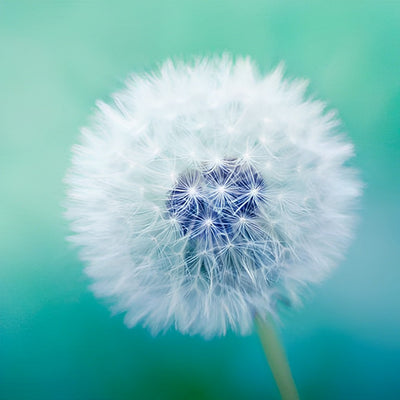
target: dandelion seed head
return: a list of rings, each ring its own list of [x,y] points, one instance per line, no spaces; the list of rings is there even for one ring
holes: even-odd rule
[[[125,322],[129,327],[141,323],[156,333],[173,326],[180,331],[209,337],[224,334],[229,329],[245,334],[251,332],[254,315],[277,315],[279,303],[297,304],[306,287],[325,278],[342,256],[352,234],[355,201],[360,194],[361,186],[356,173],[347,163],[353,152],[351,145],[339,130],[334,113],[325,111],[323,103],[306,99],[304,82],[285,80],[281,67],[263,77],[249,58],[233,59],[226,55],[209,59],[198,59],[190,63],[166,61],[154,75],[131,76],[125,89],[115,94],[112,107],[100,102],[91,126],[82,130],[81,143],[74,147],[72,166],[67,174],[68,198],[66,215],[74,232],[71,238],[79,247],[95,294],[109,300],[114,312],[125,312]]]

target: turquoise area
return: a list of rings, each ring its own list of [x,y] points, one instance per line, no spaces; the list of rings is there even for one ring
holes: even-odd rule
[[[154,338],[142,327],[126,329],[120,316],[111,316],[104,302],[93,298],[76,251],[65,240],[69,230],[63,218],[64,185],[62,180],[70,161],[70,148],[79,138],[79,127],[86,125],[97,99],[110,100],[109,94],[121,87],[131,71],[148,71],[168,57],[227,52],[252,56],[265,72],[285,60],[287,76],[310,79],[309,94],[327,101],[328,107],[337,109],[357,154],[351,163],[359,169],[366,188],[360,206],[356,238],[339,267],[326,282],[306,294],[304,308],[283,313],[280,331],[302,399],[400,399],[400,207],[400,1],[346,0],[329,1],[247,0],[159,1],[119,0],[1,0],[0,5],[0,399],[13,400],[206,399],[276,399],[280,398],[256,335],[241,337],[232,335],[207,341],[170,331]]]

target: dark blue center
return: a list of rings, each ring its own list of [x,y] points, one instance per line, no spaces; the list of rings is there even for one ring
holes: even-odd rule
[[[205,168],[198,170],[189,170],[180,175],[176,184],[169,194],[166,204],[169,215],[178,221],[183,235],[187,235],[192,239],[201,240],[214,246],[226,244],[233,241],[240,227],[242,222],[254,220],[258,216],[260,203],[264,202],[266,185],[260,174],[246,162],[236,159],[224,159],[221,163],[211,168]]]

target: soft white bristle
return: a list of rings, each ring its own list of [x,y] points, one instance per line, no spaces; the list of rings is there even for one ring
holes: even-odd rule
[[[284,80],[281,66],[263,78],[249,57],[235,60],[225,54],[222,58],[198,59],[192,63],[166,61],[158,72],[147,76],[132,76],[127,83],[127,88],[113,95],[113,106],[98,102],[98,109],[91,126],[82,130],[81,143],[74,147],[72,166],[67,174],[68,194],[67,216],[75,233],[72,240],[81,247],[81,257],[87,266],[86,271],[93,281],[92,289],[98,296],[110,299],[114,311],[126,313],[125,320],[129,327],[141,322],[155,333],[173,325],[180,331],[207,336],[222,335],[229,328],[244,334],[251,331],[255,313],[263,316],[275,313],[278,299],[296,301],[304,287],[325,277],[342,255],[351,235],[354,200],[360,195],[361,185],[354,171],[344,164],[353,154],[353,147],[338,130],[338,123],[332,112],[324,112],[324,104],[304,98],[305,82]]]

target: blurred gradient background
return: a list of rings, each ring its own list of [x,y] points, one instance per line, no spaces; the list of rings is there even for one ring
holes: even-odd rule
[[[264,72],[285,60],[288,76],[310,78],[310,93],[328,101],[329,106],[338,109],[345,129],[354,143],[357,154],[354,163],[361,171],[366,187],[362,201],[357,236],[344,261],[329,280],[312,292],[302,309],[284,315],[281,333],[302,399],[400,399],[400,206],[400,1],[339,0],[335,1],[235,0],[213,1],[113,0],[0,0],[0,399],[175,399],[279,399],[278,393],[256,335],[241,337],[233,335],[209,341],[172,332],[155,338],[142,328],[126,329],[121,316],[111,317],[107,308],[90,293],[77,253],[65,240],[69,230],[62,216],[64,192],[63,177],[70,161],[70,147],[77,141],[80,126],[86,124],[97,99],[109,100],[109,94],[122,87],[124,79],[133,71],[148,71],[169,56],[204,55],[226,51],[254,57]]]

